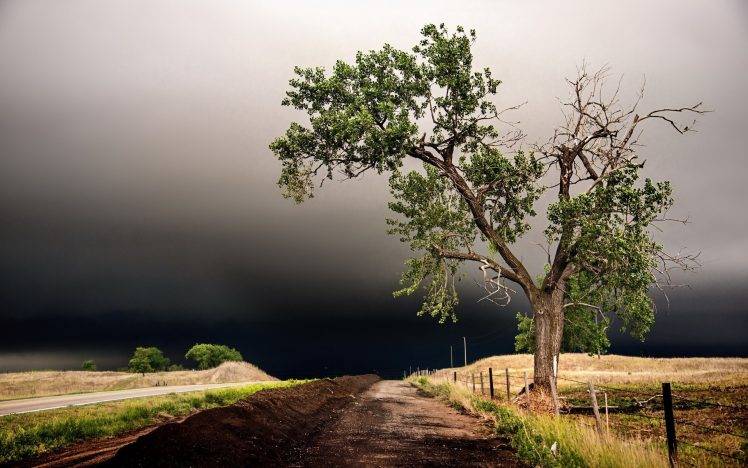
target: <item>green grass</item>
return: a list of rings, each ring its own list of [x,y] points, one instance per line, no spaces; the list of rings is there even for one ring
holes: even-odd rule
[[[291,381],[272,382],[214,390],[176,394],[112,402],[0,417],[0,463],[17,461],[60,448],[73,443],[93,438],[117,435],[162,421],[186,415],[193,411],[228,405],[261,390],[293,386],[305,381]]]
[[[553,415],[531,414],[510,406],[488,400],[472,394],[466,390],[447,383],[437,384],[431,383],[428,379],[421,377],[413,381],[419,388],[451,405],[474,413],[493,421],[497,433],[507,436],[520,459],[533,466],[554,467],[606,467],[613,468],[636,467],[668,467],[667,458],[660,448],[642,440],[631,440],[612,437],[600,437],[594,430],[571,419],[553,417]]]

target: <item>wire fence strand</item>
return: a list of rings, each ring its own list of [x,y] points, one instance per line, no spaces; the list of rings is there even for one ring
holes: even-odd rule
[[[663,397],[662,393],[652,393],[624,388],[618,388],[606,385],[594,384],[596,393],[606,392],[617,398],[632,398],[637,404],[614,407],[619,411],[633,411],[632,416],[659,422],[662,427],[665,421],[663,416],[654,416],[640,411],[646,408],[645,404]],[[453,382],[454,373],[435,370],[431,375],[444,378],[448,382],[463,385],[469,390],[479,394],[490,394],[490,389],[484,387],[488,384],[485,380],[482,388],[479,382],[480,376],[487,378],[487,371],[480,371],[468,373],[457,373],[457,381]],[[514,401],[524,391],[525,381],[529,384],[534,383],[534,376],[516,372],[508,372],[503,369],[498,369],[494,375],[494,389],[501,389],[505,384],[507,376],[512,388],[520,387],[520,393],[515,396]],[[700,424],[683,419],[676,419],[675,424],[688,426],[706,432],[748,440],[747,435]],[[695,406],[705,406],[719,408],[726,408],[742,411],[748,409],[746,406],[715,402],[703,399],[694,399],[673,394],[672,398],[682,402],[690,403]],[[681,438],[676,442],[706,452],[712,455],[729,459],[744,463],[745,459],[707,447],[690,442]],[[618,427],[634,433],[648,432],[647,428],[639,427],[621,419],[611,421],[611,426]],[[591,383],[557,375],[557,379],[586,386]],[[649,436],[661,440],[665,440],[665,436],[649,432]],[[690,466],[696,466],[684,457],[680,460]],[[579,422],[591,427],[583,418]],[[643,402],[636,398],[645,398]],[[497,396],[503,392],[496,391]],[[661,408],[653,411],[662,411]],[[583,390],[589,394],[588,389]]]
[[[694,444],[684,440],[680,440],[677,442],[692,447],[716,455],[723,457],[732,459],[739,462],[744,462],[745,460],[735,456],[728,454],[706,447]]]
[[[736,433],[729,431],[714,429],[713,427],[705,426],[698,424],[685,420],[675,420],[676,423],[690,426],[695,427],[708,432],[731,436],[748,440],[748,436]]]

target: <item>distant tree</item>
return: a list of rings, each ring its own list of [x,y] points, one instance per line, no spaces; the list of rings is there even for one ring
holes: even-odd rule
[[[172,364],[168,366],[167,370],[171,372],[176,371],[180,371],[185,370],[183,366],[179,364]]]
[[[215,367],[226,361],[242,361],[243,357],[237,349],[230,348],[224,345],[210,344],[196,344],[187,351],[185,358],[195,361],[198,365],[198,369],[206,369]]]
[[[82,365],[82,369],[85,371],[96,371],[97,368],[95,362],[92,360],[85,360]]]
[[[294,123],[269,146],[282,164],[279,182],[285,196],[301,203],[321,183],[317,178],[356,179],[368,172],[389,173],[393,200],[389,206],[398,218],[388,220],[391,232],[409,245],[415,256],[407,260],[398,296],[424,290],[424,301],[419,313],[454,321],[461,264],[475,264],[482,274],[486,300],[505,305],[515,291],[525,294],[532,308],[532,321],[520,324],[531,332],[536,389],[550,390],[554,359],[563,347],[565,323],[573,319],[580,328],[599,317],[615,314],[626,331],[643,340],[654,321],[654,305],[648,294],[650,287],[667,285],[672,268],[691,268],[693,257],[667,253],[652,236],[673,202],[671,183],[642,178],[641,133],[647,124],[660,121],[682,135],[693,130],[693,122],[677,122],[678,115],[704,113],[700,104],[639,112],[638,107],[644,88],[629,106],[622,105],[618,86],[605,88],[608,68],[589,73],[583,65],[570,84],[569,100],[562,101],[563,123],[550,131],[548,142],[529,146],[529,152],[517,145],[524,136],[506,114],[519,106],[499,109],[493,101],[500,84],[489,68],[475,69],[471,49],[476,33],[459,27],[451,34],[444,25],[423,27],[421,40],[409,53],[386,44],[379,50],[357,53],[353,64],[338,60],[328,74],[322,67],[296,69],[283,104],[306,112],[309,124]],[[529,219],[539,211],[547,213],[545,274],[537,282],[513,247],[530,229]],[[405,161],[421,162],[423,170],[404,171]],[[551,203],[538,211],[535,203],[543,199]]]
[[[134,352],[128,367],[131,372],[146,373],[166,370],[170,364],[170,360],[164,356],[162,351],[155,347],[137,347]]]

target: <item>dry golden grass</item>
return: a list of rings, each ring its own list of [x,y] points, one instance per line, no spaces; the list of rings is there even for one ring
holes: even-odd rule
[[[594,356],[578,353],[567,353],[560,356],[558,373],[559,377],[587,382],[600,383],[629,384],[658,383],[668,381],[683,383],[699,383],[710,382],[714,384],[732,385],[748,383],[748,358],[655,358],[612,355]],[[504,369],[508,368],[513,376],[522,376],[523,372],[527,372],[528,378],[532,378],[533,356],[528,354],[493,356],[479,360],[467,366],[453,369],[463,376],[486,371],[490,366],[499,378],[503,378]],[[559,387],[575,384],[560,379]],[[513,378],[512,385],[521,387],[522,381]]]
[[[677,435],[680,441],[679,454],[686,463],[696,466],[739,466],[745,459],[748,414],[744,408],[748,390],[748,358],[648,358],[611,355],[598,357],[581,354],[563,354],[560,359],[558,387],[561,400],[571,406],[585,406],[590,405],[586,382],[590,381],[599,386],[598,403],[602,404],[601,396],[608,396],[612,405],[630,406],[632,400],[645,401],[661,392],[660,382],[671,381],[676,404]],[[471,376],[475,376],[475,391],[480,395],[480,375],[484,377],[485,393],[488,394],[487,370],[490,366],[494,372],[494,384],[501,402],[505,400],[505,368],[510,371],[510,391],[515,403],[524,404],[525,398],[514,399],[524,384],[523,373],[527,373],[528,381],[532,382],[532,355],[489,356],[465,367],[445,370],[430,378],[436,382],[451,382],[453,370],[458,373],[458,388],[467,395],[472,394]],[[665,430],[661,407],[656,407],[657,399],[653,406],[634,413],[610,414],[610,435],[626,441],[632,440],[664,447]],[[566,425],[572,422],[587,427],[574,434],[580,448],[587,446],[582,442],[591,433],[594,420],[588,415],[567,416],[561,418]],[[555,430],[550,420],[542,414],[533,414],[535,427]],[[604,453],[615,453],[620,450],[610,445]],[[590,453],[585,458],[600,460],[598,456]],[[714,455],[715,451],[726,455]]]
[[[145,375],[124,372],[96,371],[37,371],[0,374],[0,400],[78,393],[118,390],[147,387],[159,385],[183,385],[278,380],[251,364],[244,362],[226,362],[215,368],[197,371],[193,370],[150,373]]]
[[[663,450],[649,441],[635,438],[601,437],[591,428],[567,418],[555,418],[547,414],[535,414],[521,410],[515,406],[495,401],[491,401],[473,394],[464,387],[453,385],[447,380],[433,378],[427,379],[423,378],[410,380],[428,393],[438,397],[450,404],[461,408],[490,421],[499,433],[509,436],[513,447],[524,461],[533,466],[581,466],[623,468],[638,467],[643,468],[668,467],[667,458]]]

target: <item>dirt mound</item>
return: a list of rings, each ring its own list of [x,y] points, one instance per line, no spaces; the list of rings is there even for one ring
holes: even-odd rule
[[[230,406],[202,411],[178,423],[167,424],[140,438],[130,445],[121,448],[113,458],[104,463],[105,466],[129,467],[134,466],[150,467],[167,466],[251,466],[279,464],[289,464],[297,452],[295,447],[301,447],[322,424],[337,417],[336,412],[356,400],[359,395],[380,378],[372,375],[321,380],[290,388],[261,391],[242,401]]]
[[[279,380],[267,374],[256,366],[246,362],[225,362],[217,367],[203,372],[212,372],[208,379],[209,383],[222,383],[252,381],[260,381]]]

